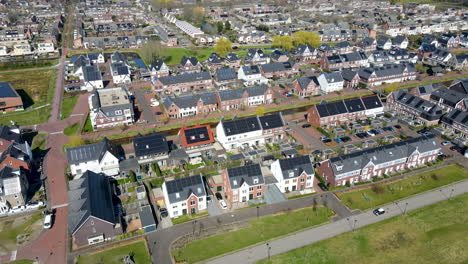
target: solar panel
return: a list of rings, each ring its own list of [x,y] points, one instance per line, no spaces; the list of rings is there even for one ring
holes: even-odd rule
[[[199,127],[195,128],[187,129],[185,131],[185,136],[188,144],[191,144],[198,143],[210,140],[210,139],[207,127]]]
[[[321,118],[322,117],[326,117],[330,116],[330,113],[329,113],[327,108],[326,105],[318,104],[320,105],[316,105],[316,108]]]

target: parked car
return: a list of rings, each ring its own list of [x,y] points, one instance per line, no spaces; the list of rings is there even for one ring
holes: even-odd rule
[[[373,211],[374,215],[378,216],[383,214],[385,213],[385,209],[381,208],[377,208],[379,209],[376,209]]]
[[[376,135],[381,134],[384,132],[380,129],[374,129],[374,132]]]
[[[401,127],[402,126],[398,125],[393,126],[397,129],[401,129]]]
[[[320,182],[321,183],[318,183],[319,188],[323,191],[328,191],[328,190],[327,186]]]
[[[334,141],[338,143],[339,145],[339,143],[343,143],[343,141],[339,138],[335,138]]]
[[[320,150],[316,150],[312,152],[310,152],[312,153],[310,154],[319,155],[323,152]]]
[[[287,132],[292,130],[291,127],[286,127],[285,130]]]
[[[326,136],[321,136],[320,139],[322,141],[326,140],[327,139],[329,138]]]
[[[160,208],[160,211],[161,217],[167,217],[168,216],[168,212],[166,208]]]
[[[220,200],[219,203],[222,208],[223,209],[227,209],[227,205],[225,201],[224,200]]]
[[[43,228],[48,229],[50,229],[52,227],[53,221],[53,214],[46,214],[44,219]]]
[[[345,136],[340,138],[343,142],[348,142],[352,140],[349,136]]]
[[[443,146],[446,146],[450,144],[450,141],[445,141],[441,143]]]
[[[425,128],[421,129],[416,132],[419,134],[423,134],[427,132],[428,130]]]
[[[375,134],[372,130],[368,130],[370,131],[367,131],[367,134],[370,136],[375,136]]]
[[[19,206],[19,207],[12,209],[10,209],[9,213],[12,214],[14,214],[25,211],[26,207],[24,206]]]
[[[307,128],[311,127],[311,124],[305,123],[307,124],[303,124],[302,127],[303,128]]]
[[[355,135],[361,139],[369,137],[370,136],[366,133],[358,133]]]
[[[387,127],[382,128],[386,131],[391,132],[395,131],[394,130],[393,127],[389,126]]]
[[[433,134],[429,131],[427,131],[422,134],[425,136],[430,136]]]
[[[44,206],[44,202],[40,201],[35,203],[31,203],[27,205],[26,204],[26,208],[31,209],[38,209],[39,207]]]
[[[321,142],[325,143],[329,143],[333,141],[330,139],[326,139]]]
[[[222,200],[223,199],[222,195],[218,192],[216,192],[215,195],[218,200]]]

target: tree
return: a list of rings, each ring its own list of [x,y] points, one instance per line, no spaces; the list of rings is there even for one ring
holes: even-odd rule
[[[313,32],[299,31],[292,33],[292,40],[294,45],[296,46],[300,44],[308,44],[316,48],[320,45],[320,36],[317,34]]]
[[[136,173],[132,170],[130,170],[129,173],[130,178],[132,182],[137,182]]]
[[[265,114],[265,108],[262,106],[258,106],[256,109],[256,114],[259,116],[264,116]]]
[[[266,25],[265,25],[261,24],[263,25],[259,25],[255,28],[260,31],[269,32],[269,27]]]
[[[231,25],[229,21],[226,21],[224,25],[225,30],[231,30]]]
[[[227,38],[223,37],[221,37],[216,44],[214,48],[215,52],[219,54],[220,55],[224,55],[231,51],[232,49],[232,43]]]
[[[80,136],[76,135],[72,136],[70,136],[70,139],[68,145],[71,147],[75,147],[80,146],[85,144],[85,143]]]
[[[7,18],[9,22],[9,24],[11,24],[15,25],[18,20],[19,15],[17,15],[19,14],[13,11],[10,11],[9,13],[8,11]]]
[[[217,30],[220,35],[224,30],[224,24],[220,21],[218,22],[217,23]]]
[[[292,39],[290,36],[274,36],[273,41],[273,47],[278,47],[282,48],[286,50],[290,50],[293,48],[293,44]]]
[[[166,53],[166,47],[161,44],[160,41],[152,40],[154,41],[149,41],[147,44],[143,45],[141,49],[140,50],[140,54],[142,58],[145,62],[149,64],[153,62],[159,57],[163,57]]]

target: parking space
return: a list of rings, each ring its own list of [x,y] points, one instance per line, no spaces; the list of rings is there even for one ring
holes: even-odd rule
[[[209,215],[212,216],[217,216],[222,214],[223,213],[221,208],[219,207],[218,198],[217,200],[215,196],[210,195],[210,199],[207,205],[207,210]]]
[[[287,200],[287,199],[281,192],[275,184],[270,184],[266,186],[264,194],[264,199],[267,204],[272,204],[282,202]]]

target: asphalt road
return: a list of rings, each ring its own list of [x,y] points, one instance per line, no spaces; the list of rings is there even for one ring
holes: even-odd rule
[[[468,192],[468,179],[461,182],[443,187],[401,200],[396,203],[388,204],[382,207],[386,210],[385,215],[375,216],[371,210],[349,217],[343,218],[337,221],[289,236],[280,239],[269,241],[270,253],[271,256],[283,253],[298,248],[348,232],[354,229],[369,225],[407,212],[412,210],[436,203],[464,193]],[[238,264],[240,259],[244,260],[244,263],[254,263],[260,260],[268,257],[268,248],[266,244],[262,244],[241,251],[204,262],[211,264]]]

